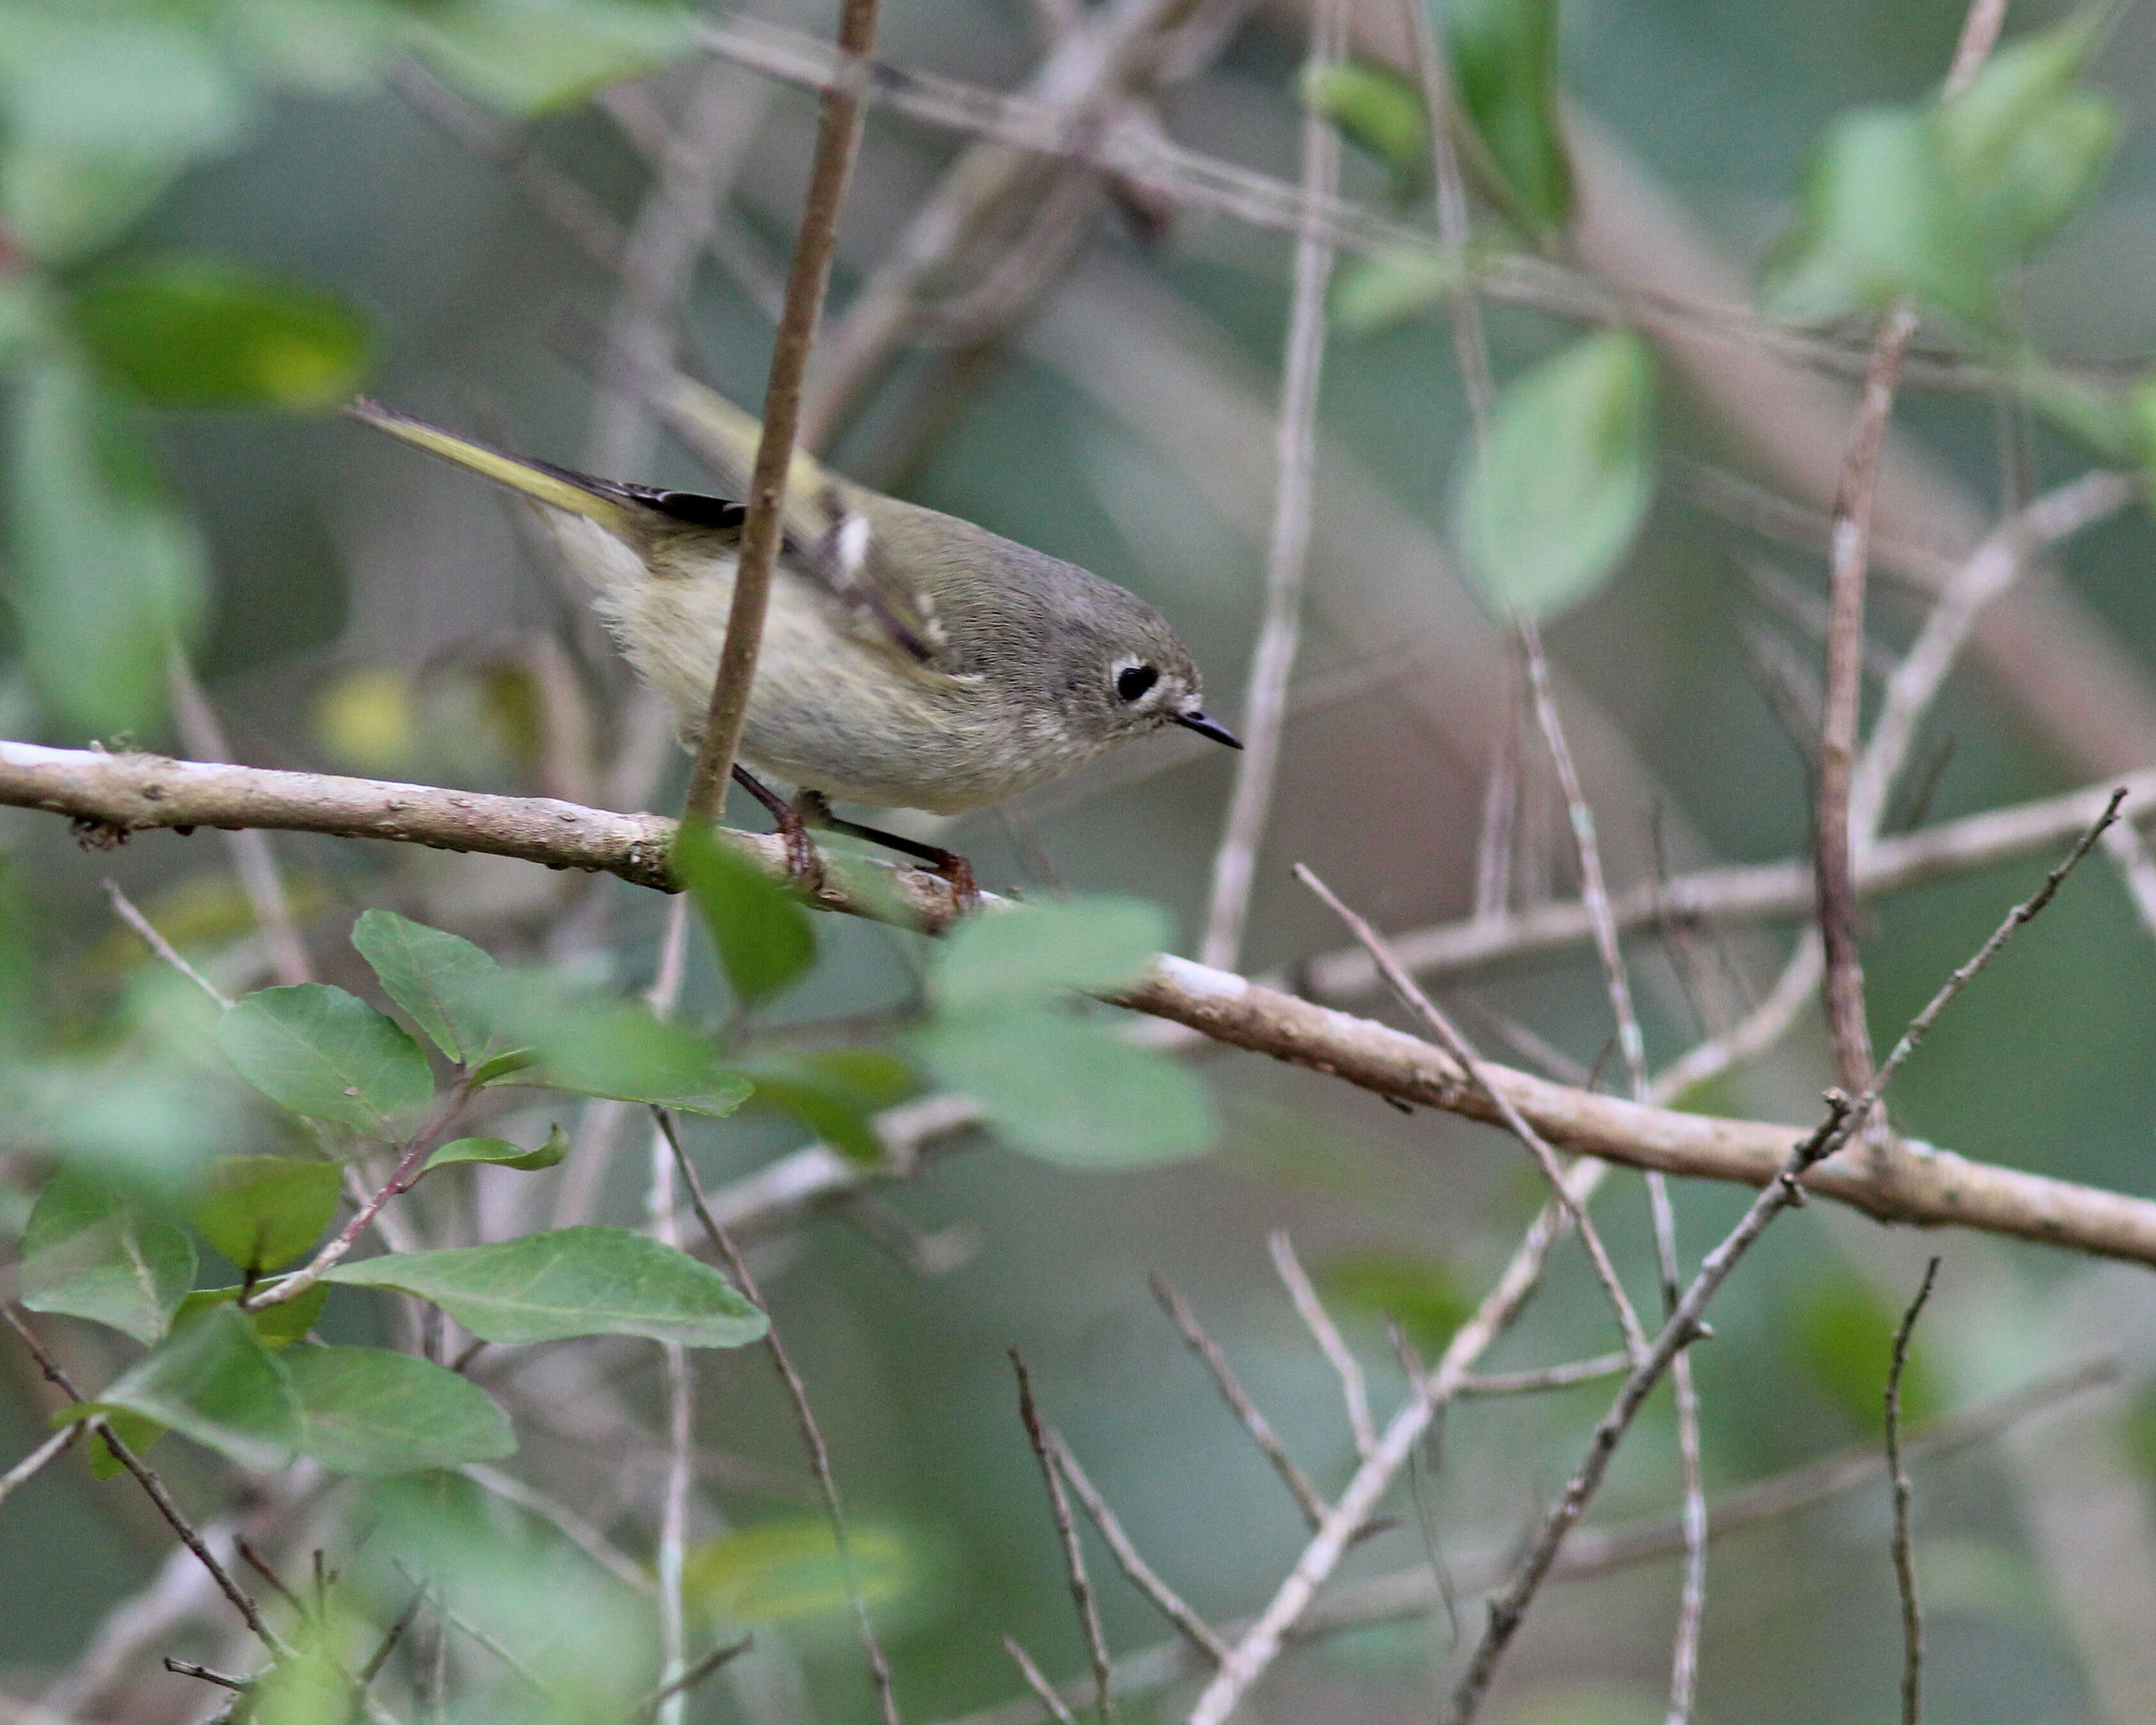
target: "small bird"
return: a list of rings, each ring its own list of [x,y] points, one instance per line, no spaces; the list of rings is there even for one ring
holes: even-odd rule
[[[851,830],[947,865],[951,854],[831,818],[829,800],[956,814],[1001,800],[1075,768],[1115,746],[1174,724],[1238,749],[1235,737],[1204,711],[1199,674],[1189,653],[1155,608],[1111,582],[959,519],[868,490],[797,452],[783,502],[783,542],[739,752],[747,766],[797,788],[791,811],[751,775],[741,775],[796,839],[800,822]],[[346,414],[531,498],[567,562],[593,588],[595,608],[633,667],[671,709],[685,747],[699,742],[726,630],[746,508],[721,497],[624,483],[507,454],[362,399]],[[704,387],[677,377],[661,384],[653,403],[672,427],[745,493],[761,428],[753,418]]]

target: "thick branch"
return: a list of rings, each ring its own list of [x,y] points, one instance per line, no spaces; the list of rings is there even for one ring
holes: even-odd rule
[[[553,801],[0,742],[0,802],[74,817],[91,843],[154,827],[256,826],[372,838],[521,857],[557,867],[605,870],[663,891],[672,886],[665,864],[674,824],[658,816],[617,814]],[[1118,1003],[1226,1044],[1316,1069],[1383,1096],[1496,1122],[1496,1110],[1440,1050],[1406,1034],[1232,974],[1166,956]],[[1912,1142],[1889,1187],[1842,1158],[1811,1171],[1806,1186],[1885,1219],[1965,1226],[2156,1265],[2156,1202],[1979,1163]],[[1758,1186],[1772,1178],[1801,1134],[1790,1127],[1642,1106],[1490,1064],[1484,1069],[1550,1143],[1629,1165]],[[847,860],[852,868],[877,870],[876,891],[855,894],[835,866],[815,897],[824,909],[880,915],[891,906],[932,932],[948,922],[952,895],[937,876]],[[726,839],[778,879],[787,878],[783,844],[778,838],[728,833]]]

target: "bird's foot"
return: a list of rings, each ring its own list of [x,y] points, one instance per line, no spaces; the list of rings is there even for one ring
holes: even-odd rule
[[[782,798],[737,762],[732,768],[733,780],[745,789],[771,814],[786,847],[790,884],[805,895],[814,896],[821,891],[824,880],[823,866],[811,837],[809,822],[802,809]]]

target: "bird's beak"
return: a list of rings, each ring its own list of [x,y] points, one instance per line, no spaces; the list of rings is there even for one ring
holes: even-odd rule
[[[1210,718],[1200,709],[1194,708],[1172,715],[1173,722],[1233,749],[1240,750],[1244,747],[1238,738],[1225,727]]]

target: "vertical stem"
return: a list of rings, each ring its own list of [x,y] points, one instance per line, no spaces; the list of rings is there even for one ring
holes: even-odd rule
[[[1331,122],[1313,109],[1304,116],[1302,136],[1302,218],[1296,252],[1293,298],[1276,434],[1276,487],[1266,576],[1266,598],[1246,694],[1241,754],[1220,845],[1215,857],[1201,952],[1203,962],[1217,968],[1235,969],[1245,927],[1257,860],[1275,793],[1291,672],[1296,655],[1312,531],[1315,427],[1325,343],[1325,296],[1335,251],[1321,216],[1338,182],[1339,143]],[[1346,33],[1344,0],[1315,0],[1309,64],[1313,69],[1332,63],[1343,52]]]
[[[1936,1255],[1930,1260],[1920,1286],[1895,1333],[1890,1371],[1885,1391],[1885,1445],[1892,1486],[1893,1516],[1892,1555],[1901,1601],[1905,1651],[1902,1691],[1902,1725],[1920,1725],[1922,1625],[1910,1538],[1911,1486],[1900,1445],[1901,1387],[1915,1325],[1931,1294],[1941,1260]]]
[[[784,495],[799,418],[802,387],[835,254],[837,225],[862,126],[865,61],[874,47],[878,0],[844,0],[838,35],[848,75],[824,93],[810,182],[796,239],[774,348],[727,629],[685,803],[691,816],[715,819],[722,802],[744,726],[782,530]]]
[[[662,1698],[654,1714],[655,1725],[684,1725],[687,1696],[681,1681],[686,1661],[685,1610],[683,1595],[694,1412],[694,1386],[685,1344],[666,1341],[662,1347],[666,1387],[666,1454],[656,1555]],[[654,1128],[651,1136],[647,1213],[652,1234],[665,1245],[680,1247],[673,1157],[667,1137]],[[647,997],[655,1014],[665,1016],[678,999],[685,957],[687,921],[686,896],[676,896],[669,905],[656,977]]]

